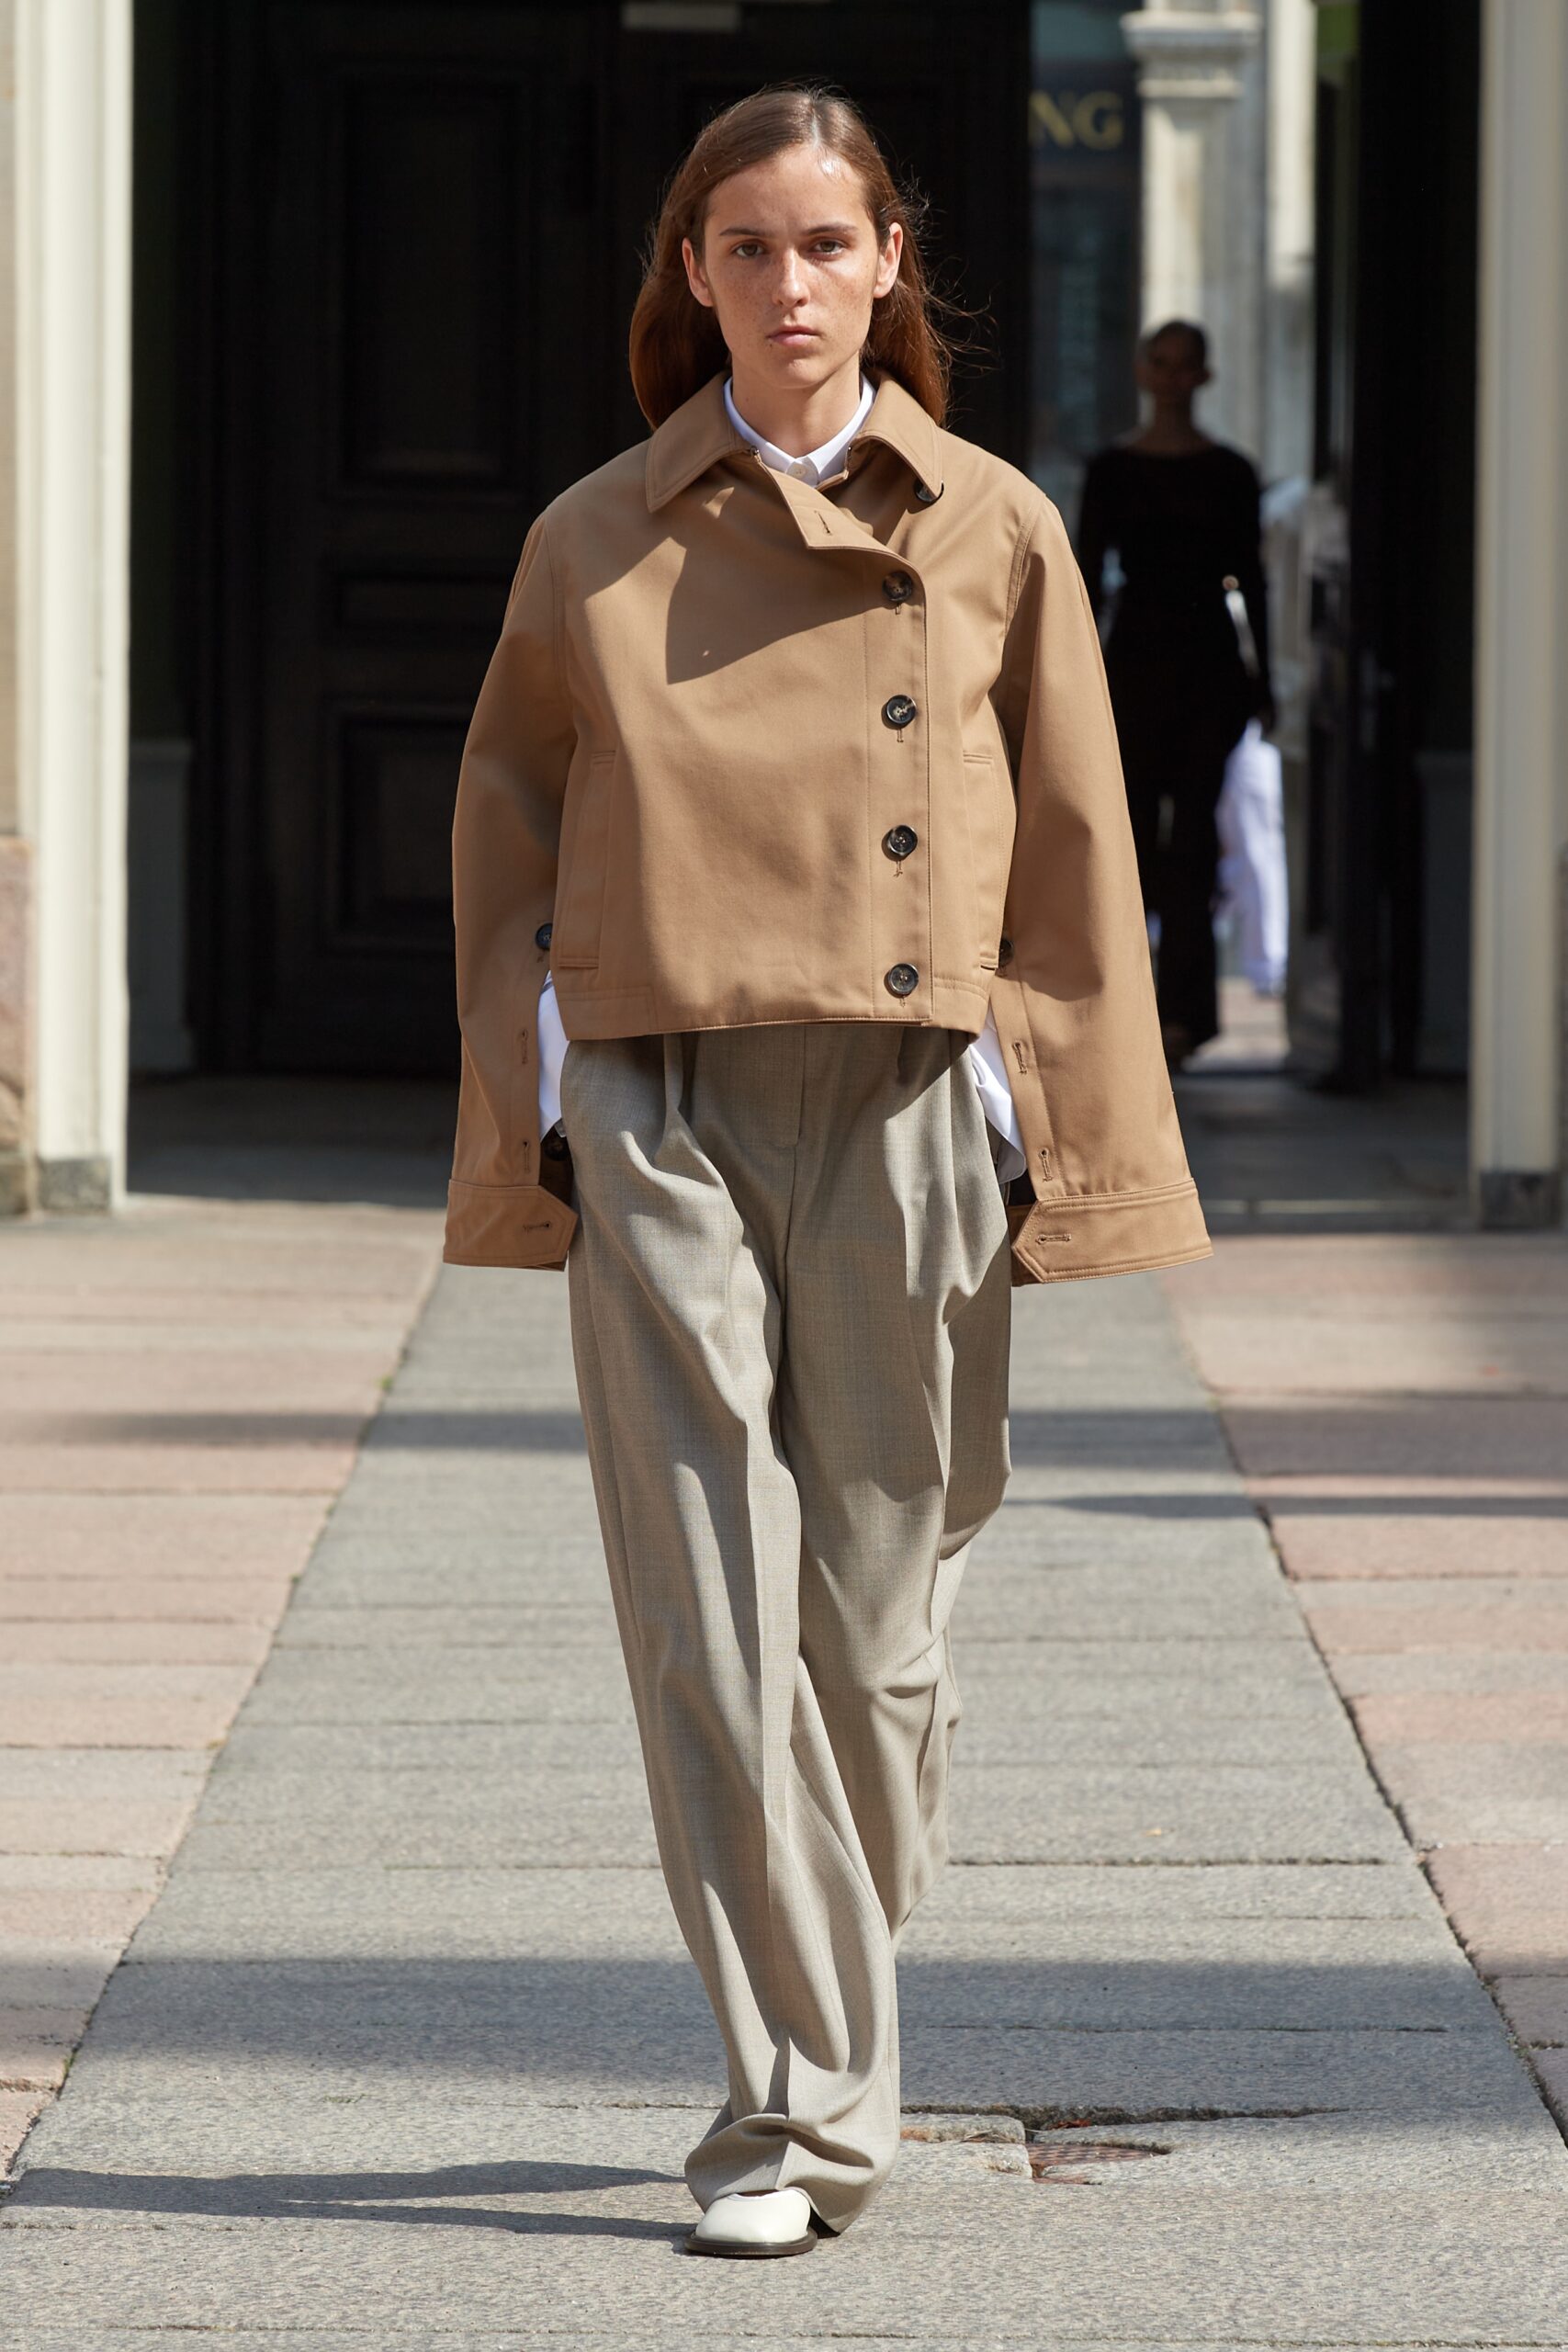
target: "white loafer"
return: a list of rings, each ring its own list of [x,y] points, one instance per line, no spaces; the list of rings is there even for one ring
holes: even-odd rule
[[[780,2257],[810,2252],[816,2246],[813,2209],[806,2193],[795,2187],[768,2192],[729,2194],[715,2199],[686,2239],[686,2251],[693,2254],[743,2258]]]

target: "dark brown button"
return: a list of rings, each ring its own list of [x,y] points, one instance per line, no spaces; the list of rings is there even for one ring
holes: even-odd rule
[[[924,505],[934,505],[943,493],[944,484],[940,485],[933,491],[922,481],[917,481],[914,486],[914,494],[917,500]]]
[[[535,934],[536,945],[543,951],[547,951],[551,944],[553,927],[551,923],[546,922],[537,928]]]
[[[908,601],[915,594],[915,583],[909,572],[900,570],[887,574],[882,583],[883,594],[891,605],[899,605]]]
[[[888,858],[899,863],[908,856],[918,845],[918,835],[912,828],[900,824],[889,830],[883,837],[882,846]]]
[[[999,941],[998,957],[998,969],[1003,969],[1011,962],[1013,952],[1013,946],[1010,939],[1004,935]]]
[[[907,963],[899,963],[891,967],[885,976],[885,984],[890,992],[899,998],[907,998],[918,987],[919,976],[916,967]]]
[[[882,707],[881,715],[884,721],[889,728],[901,730],[912,723],[918,714],[918,706],[912,697],[906,694],[898,694],[888,698]]]

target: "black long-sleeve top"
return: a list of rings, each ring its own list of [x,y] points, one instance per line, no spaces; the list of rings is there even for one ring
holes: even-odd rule
[[[1236,658],[1236,639],[1223,584],[1232,575],[1242,591],[1256,648],[1262,693],[1269,691],[1269,643],[1267,592],[1261,560],[1258,476],[1247,458],[1235,448],[1216,443],[1190,453],[1156,454],[1118,443],[1100,452],[1089,465],[1083,491],[1078,537],[1079,560],[1097,614],[1106,604],[1102,577],[1107,551],[1115,548],[1123,577],[1112,623],[1111,642],[1123,656],[1154,653],[1232,665]]]

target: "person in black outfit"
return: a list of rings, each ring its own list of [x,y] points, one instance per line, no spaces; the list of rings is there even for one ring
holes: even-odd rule
[[[1078,556],[1096,613],[1104,612],[1104,559],[1114,548],[1122,574],[1105,652],[1146,909],[1160,918],[1156,990],[1168,1057],[1174,1068],[1219,1031],[1213,911],[1219,852],[1214,818],[1228,757],[1253,716],[1272,729],[1266,586],[1261,564],[1258,477],[1245,455],[1201,433],[1191,418],[1194,395],[1210,379],[1205,334],[1199,326],[1175,320],[1143,339],[1137,379],[1153,402],[1145,428],[1097,454],[1087,470],[1080,515]],[[1226,600],[1227,579],[1240,587],[1250,626],[1257,668],[1248,668]]]

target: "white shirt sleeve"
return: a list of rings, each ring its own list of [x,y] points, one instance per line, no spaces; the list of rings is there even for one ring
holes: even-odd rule
[[[562,1068],[569,1042],[560,1020],[552,978],[547,972],[538,1003],[537,1022],[540,1134],[543,1138],[561,1120],[560,1086]]]
[[[976,1086],[987,1123],[1001,1139],[1002,1148],[997,1155],[997,1170],[999,1181],[1005,1183],[1024,1173],[1027,1166],[1016,1110],[1008,1079],[994,1014],[988,1013],[985,1030],[967,1046],[965,1057]]]

